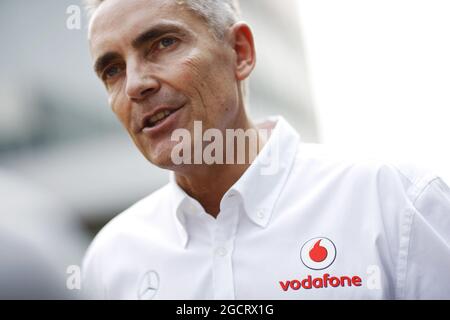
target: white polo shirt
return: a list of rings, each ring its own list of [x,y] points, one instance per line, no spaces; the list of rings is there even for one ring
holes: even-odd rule
[[[267,143],[252,165],[222,199],[218,219],[208,215],[197,201],[188,196],[176,183],[172,173],[170,182],[111,221],[95,238],[84,260],[84,288],[94,293],[96,298],[109,299],[385,299],[450,298],[450,190],[438,176],[407,167],[390,165],[369,161],[352,161],[327,152],[324,146],[301,142],[299,135],[282,117],[273,117],[277,124]]]

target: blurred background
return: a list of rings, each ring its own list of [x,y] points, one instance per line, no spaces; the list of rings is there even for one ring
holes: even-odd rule
[[[53,285],[47,280],[49,295],[66,298],[79,297],[79,292],[66,290],[68,267],[80,265],[84,253],[92,238],[105,223],[135,202],[157,189],[168,181],[168,173],[149,165],[136,149],[109,109],[106,92],[92,70],[86,38],[88,21],[79,0],[5,0],[0,2],[0,35],[2,40],[0,69],[0,238],[5,237],[11,244],[0,249],[0,283],[11,282],[11,268],[31,262],[32,268],[16,269],[20,278],[47,279],[45,273],[57,274]],[[250,112],[255,119],[275,114],[283,115],[300,133],[304,141],[326,143],[343,152],[358,152],[370,156],[411,162],[430,168],[450,182],[449,120],[450,98],[450,45],[448,40],[450,28],[450,2],[443,0],[339,0],[241,0],[244,17],[253,26],[258,50],[258,64],[250,85]],[[23,281],[15,296],[36,297],[27,281]],[[81,15],[80,28],[70,18],[79,11]],[[0,298],[12,296],[13,290],[0,289]]]

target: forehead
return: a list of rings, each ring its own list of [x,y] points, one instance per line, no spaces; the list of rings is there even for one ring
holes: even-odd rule
[[[130,43],[134,37],[152,26],[162,22],[167,23],[175,23],[179,26],[192,30],[201,25],[201,20],[183,5],[174,0],[105,0],[97,9],[92,17],[89,29],[89,40],[92,53],[94,56],[109,48]]]

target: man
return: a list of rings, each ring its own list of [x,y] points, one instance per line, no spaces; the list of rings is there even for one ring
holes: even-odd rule
[[[84,284],[100,298],[116,299],[367,299],[450,298],[450,191],[441,178],[409,168],[366,162],[353,162],[326,154],[321,146],[301,142],[299,136],[283,117],[274,117],[261,124],[254,123],[247,116],[245,101],[245,83],[255,66],[255,48],[251,28],[239,19],[238,3],[231,0],[104,0],[89,2],[93,13],[89,31],[89,42],[95,70],[107,88],[111,107],[143,155],[154,165],[172,171],[170,182],[117,217],[102,230],[91,245],[84,262]],[[244,133],[249,143],[242,148],[233,144]]]

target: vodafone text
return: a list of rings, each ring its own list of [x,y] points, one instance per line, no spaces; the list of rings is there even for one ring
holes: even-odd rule
[[[330,276],[330,274],[326,273],[322,277],[318,277],[314,278],[310,275],[303,279],[298,279],[282,281],[278,281],[283,291],[305,289],[317,289],[331,287],[335,288],[338,287],[349,287],[353,286],[358,287],[362,286],[362,279],[358,276],[351,276],[353,277],[346,276],[342,276],[338,277],[334,276]]]

